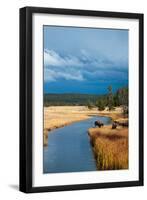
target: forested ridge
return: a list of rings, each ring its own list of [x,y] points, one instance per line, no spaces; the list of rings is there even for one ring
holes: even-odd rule
[[[86,104],[90,101],[91,103],[95,103],[96,100],[100,97],[104,97],[104,95],[102,96],[98,95],[82,94],[73,94],[67,93],[69,94],[44,94],[44,105],[46,106],[50,106],[55,105],[53,106],[62,105],[60,106],[69,105],[88,105]]]
[[[44,106],[83,106],[81,105],[87,106],[90,108],[95,107],[99,107],[100,110],[102,110],[107,106],[111,109],[116,106],[120,106],[123,105],[128,106],[128,87],[119,88],[115,93],[112,92],[112,88],[110,85],[108,88],[108,93],[104,95],[100,95],[82,94],[69,93],[61,94],[44,94]]]

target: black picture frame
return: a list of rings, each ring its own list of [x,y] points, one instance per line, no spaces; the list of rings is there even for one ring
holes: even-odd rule
[[[31,7],[25,7],[20,9],[20,181],[20,191],[28,193],[41,192],[51,192],[56,191],[75,190],[92,189],[105,188],[126,187],[135,186],[142,186],[144,177],[143,158],[143,111],[143,14],[135,13],[131,13],[109,12],[101,11],[79,10],[65,9],[53,8]],[[34,187],[32,185],[32,148],[32,90],[33,86],[32,85],[32,15],[35,13],[45,13],[67,15],[104,17],[118,18],[133,19],[139,19],[139,180],[135,181],[117,182],[99,183],[71,185],[58,186]]]

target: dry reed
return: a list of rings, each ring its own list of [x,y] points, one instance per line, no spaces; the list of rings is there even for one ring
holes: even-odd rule
[[[89,129],[89,133],[91,140],[91,141],[93,148],[94,153],[96,158],[98,171],[99,170],[105,170],[124,169],[128,169],[128,128],[119,127],[116,129],[111,129],[111,126],[106,126],[102,128],[91,128]]]

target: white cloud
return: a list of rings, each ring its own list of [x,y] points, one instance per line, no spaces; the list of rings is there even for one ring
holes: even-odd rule
[[[44,71],[44,80],[50,82],[52,82],[62,78],[62,79],[69,80],[73,80],[82,81],[84,80],[83,75],[79,72],[81,71],[55,71],[51,69],[47,69],[47,67]]]
[[[52,50],[49,50],[45,49],[44,54],[44,65],[47,66],[47,65],[52,66],[81,66],[84,64],[76,57],[70,56],[64,57],[64,58],[59,55],[59,54]]]
[[[83,65],[83,63],[76,57],[70,56],[72,55],[65,57],[61,57],[59,54],[52,50],[49,50],[45,49],[44,54],[44,66],[45,68],[44,73],[44,77],[45,81],[55,81],[61,78],[67,80],[72,80],[83,81],[84,79],[82,74],[80,71],[80,69],[77,69]],[[75,67],[79,67],[77,68]]]
[[[81,54],[76,57],[76,56],[69,55],[65,56],[62,56],[58,53],[52,50],[45,49],[44,52],[44,79],[49,82],[56,81],[60,79],[82,81],[87,79],[100,78],[108,76],[114,76],[114,71],[117,76],[121,76],[124,74],[123,72],[125,68],[123,67],[123,63],[121,61],[121,65],[110,60],[104,57],[96,55],[92,55],[87,52],[87,51],[83,49],[81,50]],[[122,67],[117,67],[120,66]]]

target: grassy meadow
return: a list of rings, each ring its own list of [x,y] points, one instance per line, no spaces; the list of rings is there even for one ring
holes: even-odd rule
[[[119,127],[116,129],[112,129],[110,124],[109,126],[105,126],[102,128],[90,128],[89,130],[89,134],[93,148],[94,153],[96,160],[98,170],[105,170],[124,169],[128,169],[128,128]]]
[[[72,96],[71,94],[62,95],[58,94],[51,94],[45,95],[44,102],[44,146],[48,144],[48,134],[50,134],[50,131],[57,128],[66,126],[72,123],[88,119],[94,116],[104,116],[112,118],[112,123],[116,121],[120,124],[114,129],[112,129],[112,124],[106,125],[100,128],[94,127],[89,127],[88,132],[96,161],[97,169],[100,170],[128,169],[129,164],[128,161],[128,126],[122,126],[121,123],[123,122],[128,123],[128,91],[125,87],[125,89],[119,89],[114,95],[110,92],[106,95],[99,96],[95,95],[88,95],[76,94]]]

